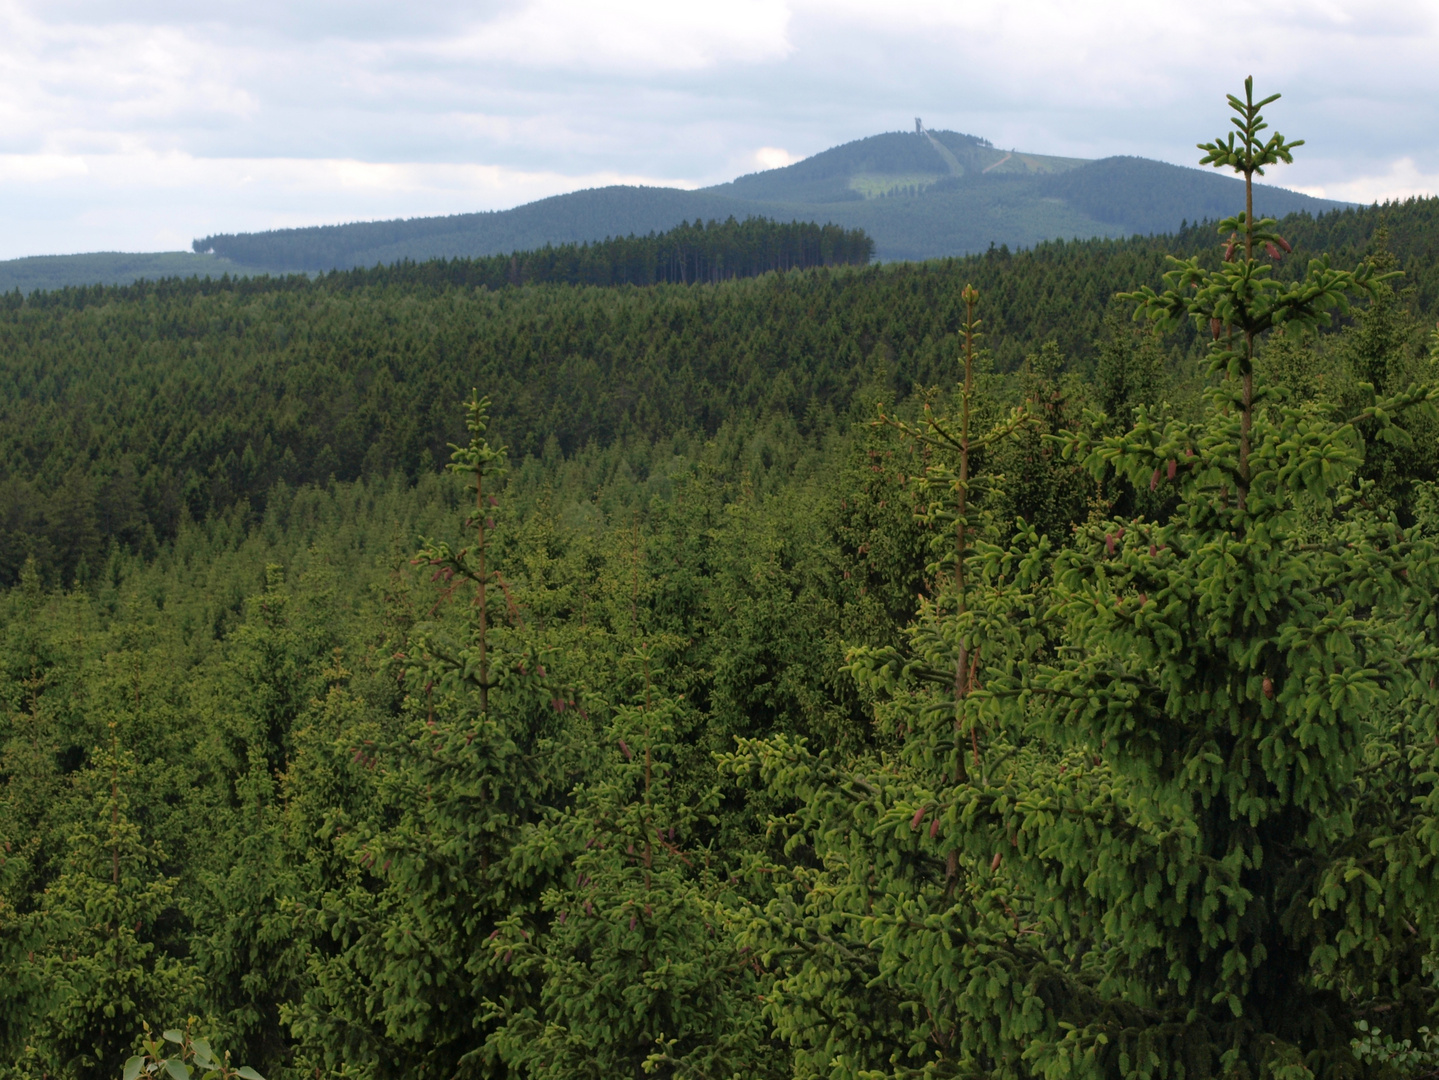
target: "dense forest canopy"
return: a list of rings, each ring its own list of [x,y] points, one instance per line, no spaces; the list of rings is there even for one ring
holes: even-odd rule
[[[112,542],[129,551],[151,551],[174,536],[183,516],[198,522],[243,502],[261,515],[273,488],[403,473],[411,479],[438,466],[459,434],[454,405],[474,385],[491,391],[500,430],[520,457],[541,455],[550,442],[564,456],[626,442],[708,437],[748,416],[782,415],[812,438],[868,413],[876,396],[891,401],[950,380],[958,289],[970,281],[984,292],[995,369],[1012,373],[1048,340],[1057,348],[1066,370],[1092,380],[1113,350],[1132,350],[1127,313],[1111,299],[1119,288],[1160,281],[1166,251],[1209,252],[1214,228],[1196,224],[1175,237],[1046,244],[1025,253],[997,249],[970,259],[858,269],[820,268],[711,285],[613,289],[548,285],[490,288],[485,283],[513,265],[547,264],[556,252],[507,259],[401,265],[306,278],[170,281],[8,296],[0,310],[0,581],[12,584],[31,555],[48,581],[70,583],[82,565],[92,573]],[[1425,317],[1439,305],[1439,200],[1285,220],[1293,244],[1352,262],[1372,250],[1377,235],[1405,274],[1406,305]],[[648,242],[620,242],[569,253],[600,252],[607,275],[621,272],[634,246],[651,267]],[[1181,334],[1165,339],[1166,365],[1177,372],[1199,339]],[[753,225],[724,232],[742,245]],[[857,241],[835,232],[833,252]]]
[[[484,257],[430,260],[416,267],[411,259],[400,260],[386,276],[384,262],[355,276],[362,280],[386,279],[490,287],[541,283],[603,285],[714,282],[780,270],[851,264],[866,265],[874,256],[874,243],[861,231],[805,221],[782,223],[750,215],[741,221],[732,216],[722,220],[683,222],[662,232],[606,238],[602,241],[563,244]],[[259,264],[322,271],[345,265],[348,260],[327,252],[322,240],[330,234],[320,229],[314,249],[281,257],[262,254]],[[246,255],[246,236],[196,240],[197,252],[218,249],[243,263],[256,262]]]
[[[593,244],[573,244],[486,258],[435,260],[420,264],[411,262],[348,273],[351,280],[371,284],[393,281],[411,284],[498,287],[529,284],[636,285],[710,283],[780,271],[843,265],[866,265],[873,259],[874,242],[861,231],[805,222],[780,223],[750,216],[741,222],[731,217],[725,221],[684,223],[663,233],[607,239]],[[339,270],[331,277],[337,284],[345,274]]]
[[[647,244],[268,279],[170,281],[6,296],[0,320],[0,1065],[6,1077],[182,1076],[224,1050],[270,1080],[512,1078],[1375,1078],[1427,1076],[1438,1070],[1439,678],[1439,199],[1271,221],[1239,200],[1230,218],[1162,237],[1060,243],[916,265],[820,265],[727,280],[723,270],[649,284],[664,252]],[[1294,151],[1237,97],[1238,143],[1206,146],[1206,161],[1248,179]],[[689,236],[754,258],[764,226],[747,222]],[[813,230],[822,263],[865,262],[864,237]]]

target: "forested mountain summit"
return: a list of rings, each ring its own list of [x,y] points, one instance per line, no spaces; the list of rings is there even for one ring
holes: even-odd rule
[[[1237,181],[1202,171],[1129,156],[1090,161],[997,149],[981,138],[945,130],[884,133],[837,146],[793,164],[696,191],[617,185],[554,196],[509,210],[206,236],[193,241],[193,252],[140,256],[113,253],[0,261],[0,292],[96,283],[115,284],[162,276],[313,272],[435,259],[471,258],[665,232],[683,223],[757,217],[861,229],[874,239],[880,261],[913,260],[971,254],[995,245],[1024,249],[1046,240],[1168,233],[1188,221],[1219,220],[1234,201]],[[1255,186],[1259,208],[1272,215],[1324,212],[1345,205],[1265,185]]]
[[[999,151],[983,138],[949,131],[928,131],[921,128],[913,132],[891,132],[856,140],[821,152],[787,166],[756,172],[704,190],[748,200],[811,203],[853,202],[893,195],[917,194],[939,183],[964,177],[991,176],[997,179],[1056,174],[1089,164],[1088,160]]]
[[[976,135],[924,130],[879,134],[826,150],[793,164],[696,191],[616,186],[557,196],[506,211],[203,237],[193,249],[252,266],[315,270],[441,257],[471,256],[662,230],[686,219],[762,216],[782,221],[809,220],[862,229],[874,238],[881,261],[921,259],[969,254],[996,244],[1017,248],[1048,240],[1171,232],[1187,221],[1218,220],[1235,199],[1237,180],[1144,159],[1119,157],[1093,161],[998,150]],[[1259,207],[1268,214],[1317,213],[1346,205],[1260,184],[1256,189]]]

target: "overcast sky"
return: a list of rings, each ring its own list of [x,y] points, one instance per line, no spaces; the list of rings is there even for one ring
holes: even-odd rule
[[[1367,201],[1439,190],[1439,0],[1071,0],[714,0],[482,0],[432,4],[354,0],[0,0],[0,257],[101,250],[174,250],[212,232],[505,208],[551,194],[613,182],[695,187],[794,160],[857,137],[925,124],[980,135],[1002,148],[1081,157],[1134,154],[1192,165],[1195,143],[1225,129],[1224,97],[1253,72],[1260,92],[1286,95],[1269,113],[1280,132],[1309,142],[1274,181],[1328,197]]]

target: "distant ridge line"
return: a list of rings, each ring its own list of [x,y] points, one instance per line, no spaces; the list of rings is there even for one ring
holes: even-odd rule
[[[611,186],[552,196],[511,209],[214,235],[194,241],[195,253],[213,252],[213,262],[179,253],[69,257],[0,265],[0,290],[46,288],[207,272],[306,274],[443,259],[475,259],[521,251],[663,233],[687,223],[759,218],[861,231],[873,239],[876,259],[885,262],[965,255],[1003,246],[1015,251],[1056,239],[1106,238],[1173,233],[1183,221],[1223,220],[1242,203],[1242,182],[1216,173],[1134,157],[1112,157],[1095,161],[999,150],[982,137],[920,126],[916,131],[896,131],[854,140],[777,169],[758,172],[695,191],[659,187]],[[1258,184],[1256,210],[1274,218],[1301,211],[1315,215],[1350,205]]]

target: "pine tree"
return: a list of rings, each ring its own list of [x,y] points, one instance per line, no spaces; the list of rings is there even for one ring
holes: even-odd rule
[[[0,1051],[11,1060],[22,1050],[46,995],[33,959],[39,929],[36,909],[45,886],[57,876],[64,857],[59,817],[65,782],[59,765],[63,730],[50,694],[63,699],[75,666],[50,638],[44,620],[45,598],[36,561],[28,558],[22,568],[19,585],[11,594],[11,617],[5,633],[3,656],[5,732],[0,747],[0,767],[5,777],[0,813],[0,959],[10,976],[0,988]]]
[[[270,1068],[285,1058],[289,1047],[281,1021],[282,1006],[296,997],[305,981],[306,936],[296,933],[303,864],[314,831],[293,834],[294,819],[286,807],[296,723],[314,703],[306,700],[320,688],[319,654],[328,635],[317,627],[318,617],[293,605],[280,565],[265,566],[265,589],[245,604],[247,620],[236,632],[220,692],[227,697],[210,744],[214,758],[226,762],[224,800],[216,809],[204,870],[197,874],[202,890],[195,906],[200,930],[194,937],[194,955],[207,981],[210,1007],[218,1023],[210,1029],[252,1062]],[[333,667],[322,675],[340,677]]]

